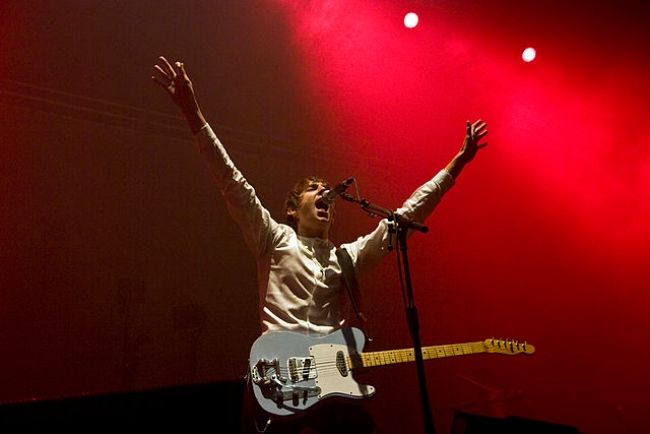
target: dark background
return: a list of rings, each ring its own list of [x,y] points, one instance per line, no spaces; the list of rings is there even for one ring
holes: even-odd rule
[[[0,402],[12,403],[233,381],[244,374],[250,345],[259,333],[254,263],[194,146],[185,123],[164,93],[149,80],[158,55],[185,62],[209,121],[274,217],[281,220],[283,196],[296,178],[315,173],[336,181],[354,175],[364,197],[387,207],[398,207],[415,187],[435,174],[454,155],[463,137],[465,120],[482,117],[489,122],[489,141],[428,222],[431,232],[410,238],[412,272],[425,345],[482,340],[492,336],[527,340],[538,348],[534,357],[483,355],[426,362],[426,374],[435,419],[441,433],[449,432],[453,413],[460,410],[494,417],[517,416],[576,426],[585,433],[644,433],[648,381],[648,290],[650,155],[648,144],[648,16],[644,2],[614,2],[608,7],[587,2],[371,1],[61,1],[28,1],[0,2]],[[419,432],[421,421],[415,365],[379,367],[363,377],[378,389],[368,406],[385,432]],[[411,346],[393,257],[386,260],[365,283],[374,351]],[[348,242],[377,224],[351,205],[340,204],[332,239]],[[420,26],[405,30],[400,20],[409,9],[420,13]],[[521,51],[530,44],[538,49],[539,56],[531,65],[520,62]]]

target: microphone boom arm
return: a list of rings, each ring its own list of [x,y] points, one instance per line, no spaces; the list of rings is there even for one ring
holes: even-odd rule
[[[344,200],[359,204],[362,209],[371,215],[378,215],[386,218],[390,221],[395,221],[400,227],[408,229],[413,229],[426,234],[429,231],[427,226],[387,209],[379,206],[370,202],[364,198],[357,198],[346,192],[344,192],[339,195]]]

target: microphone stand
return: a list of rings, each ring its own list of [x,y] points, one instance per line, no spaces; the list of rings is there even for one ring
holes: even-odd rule
[[[396,231],[397,235],[398,249],[402,256],[401,262],[403,270],[399,268],[400,282],[404,291],[406,316],[413,344],[417,371],[418,375],[424,424],[426,434],[435,434],[435,429],[427,388],[420,340],[418,315],[414,300],[407,251],[407,233],[410,228],[423,233],[428,232],[428,227],[385,208],[376,205],[363,198],[358,199],[344,192],[340,194],[342,199],[359,204],[362,209],[372,216],[377,215],[387,218],[389,225],[389,249],[393,249],[390,239],[392,232]],[[404,276],[404,283],[400,280]],[[398,266],[400,261],[398,255]]]

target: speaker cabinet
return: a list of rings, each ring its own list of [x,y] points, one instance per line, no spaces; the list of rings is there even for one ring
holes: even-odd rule
[[[6,433],[17,432],[64,432],[68,433],[109,432],[151,432],[155,430],[189,433],[216,432],[235,433],[240,431],[240,422],[244,383],[243,380],[238,381],[174,387],[151,390],[26,402],[12,403],[0,405],[0,432]]]
[[[496,418],[457,411],[454,415],[452,426],[452,434],[579,434],[579,432],[575,427],[519,417]]]

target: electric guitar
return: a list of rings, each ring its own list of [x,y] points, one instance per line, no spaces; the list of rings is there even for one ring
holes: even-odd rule
[[[365,344],[365,336],[359,328],[345,328],[321,337],[312,337],[294,332],[282,331],[268,332],[258,337],[251,347],[249,362],[249,370],[256,399],[262,409],[268,413],[279,416],[295,415],[326,398],[336,396],[360,399],[372,396],[375,392],[374,386],[357,383],[352,376],[353,369],[416,361],[414,348],[369,352],[361,352]],[[422,360],[485,353],[495,353],[509,355],[525,354],[530,355],[536,351],[533,345],[509,339],[497,339],[491,338],[483,341],[422,347]]]

